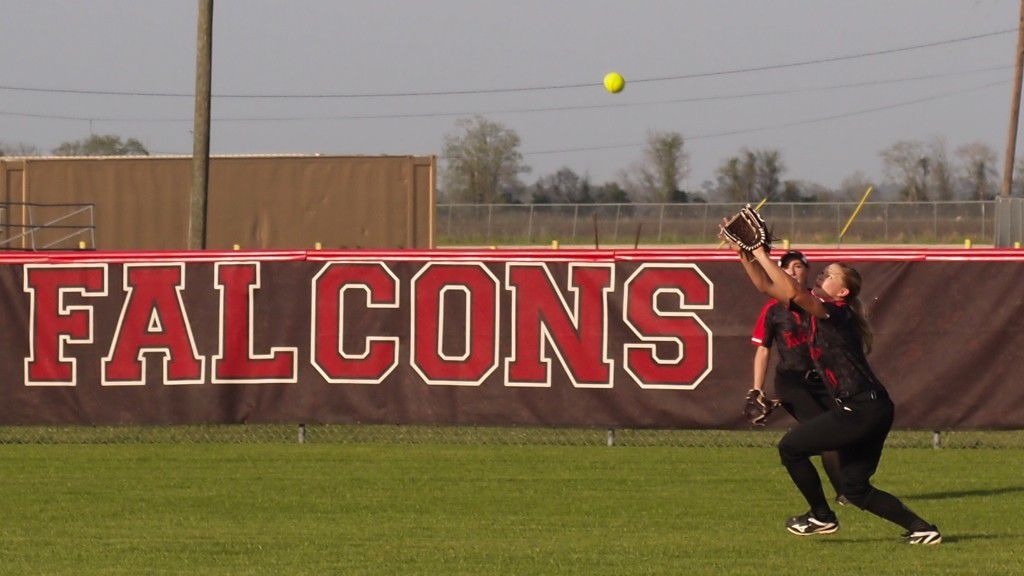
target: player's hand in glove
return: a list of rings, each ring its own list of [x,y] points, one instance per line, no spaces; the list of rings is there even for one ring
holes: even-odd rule
[[[762,390],[756,389],[751,389],[747,394],[743,412],[745,417],[752,425],[759,426],[764,426],[768,417],[780,404],[779,400],[772,399],[768,399],[764,394]]]
[[[731,218],[724,222],[720,229],[720,238],[748,253],[762,246],[766,251],[770,251],[772,239],[765,220],[748,204]]]

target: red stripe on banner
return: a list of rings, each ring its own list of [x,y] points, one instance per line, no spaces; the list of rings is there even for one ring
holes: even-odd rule
[[[564,249],[495,249],[359,250],[249,250],[227,251],[65,251],[43,252],[22,251],[0,253],[0,264],[38,263],[149,262],[170,261],[183,262],[244,261],[334,261],[338,260],[473,261],[565,261],[604,262],[616,260],[642,261],[728,262],[737,259],[733,252],[723,249],[634,249],[612,250]],[[1024,261],[1024,250],[1009,249],[846,248],[840,249],[817,248],[801,250],[813,262],[844,260],[865,262],[878,261],[952,261],[969,262]]]

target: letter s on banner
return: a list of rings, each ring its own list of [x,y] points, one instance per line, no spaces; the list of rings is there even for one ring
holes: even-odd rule
[[[712,332],[693,310],[711,310],[713,306],[713,283],[695,264],[671,264],[647,263],[641,265],[624,283],[623,319],[625,323],[642,344],[624,344],[624,369],[643,389],[695,389],[712,370]],[[664,295],[678,298],[678,310],[663,310],[658,301]],[[675,346],[675,357],[660,357],[657,344]]]

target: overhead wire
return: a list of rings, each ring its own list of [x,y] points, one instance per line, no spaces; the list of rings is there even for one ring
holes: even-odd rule
[[[687,97],[640,101],[582,105],[571,105],[487,110],[368,114],[330,115],[268,116],[234,117],[213,117],[211,122],[276,122],[299,121],[335,121],[458,117],[478,115],[495,115],[558,112],[645,107],[655,105],[724,101],[762,97],[801,94],[912,82],[932,79],[956,77],[989,72],[1008,70],[1012,65],[985,67],[949,72],[808,87]],[[0,111],[0,116],[9,116],[73,121],[158,123],[163,122],[193,122],[192,116],[167,118],[137,117],[84,116]]]
[[[987,83],[982,85],[904,101],[846,112],[757,127],[740,129],[689,136],[685,136],[686,141],[697,141],[758,132],[795,127],[862,115],[909,106],[942,99],[966,93],[984,90],[992,87],[1010,84],[1009,79]],[[543,150],[523,151],[522,156],[533,156],[566,153],[634,148],[645,146],[646,142],[632,142],[628,143]]]
[[[924,43],[844,55],[763,65],[703,72],[629,79],[632,84],[652,83],[733,75],[798,67],[852,60],[962,43],[1017,32],[1017,28],[1005,29]],[[252,99],[327,99],[443,96],[512,93],[598,87],[600,82],[575,83],[516,87],[507,87],[429,91],[375,92],[364,93],[350,92],[312,94],[308,93],[277,94],[273,93],[230,93],[214,94],[213,98]],[[194,98],[194,92],[177,92],[114,90],[101,90],[8,85],[0,85],[0,90],[5,91],[53,94],[95,95],[137,97]]]

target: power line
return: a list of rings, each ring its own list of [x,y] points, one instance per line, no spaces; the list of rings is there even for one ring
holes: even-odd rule
[[[1017,28],[1012,28],[926,43],[845,55],[758,66],[676,75],[630,79],[630,83],[637,84],[713,77],[765,71],[860,59],[961,43],[1017,32]],[[514,87],[425,91],[359,93],[289,94],[255,94],[235,93],[215,94],[214,98],[253,99],[332,99],[471,95],[544,91],[599,87],[601,82]],[[180,98],[194,98],[192,93],[146,91],[123,91],[62,88],[50,88],[0,85],[0,90],[22,92],[57,94]]]
[[[801,94],[873,86],[904,83],[931,79],[955,77],[1010,69],[1012,66],[991,66],[987,67],[950,72],[819,86],[812,87],[701,96],[633,102],[586,105],[573,105],[493,110],[349,115],[336,116],[324,115],[314,115],[271,117],[232,117],[214,118],[212,122],[274,122],[297,121],[334,121],[429,118],[555,112],[644,107],[654,105],[723,101],[772,96]],[[12,112],[0,112],[0,116],[7,116],[91,122],[191,122],[193,117],[161,118],[127,117],[94,117]]]
[[[993,87],[1008,84],[1008,79],[973,87],[895,103],[825,116],[811,118],[778,124],[685,137],[685,141],[696,141],[800,126],[814,124],[839,119],[853,117],[898,108],[905,107],[942,99],[966,93],[978,91]],[[645,146],[643,142],[635,143],[529,151],[522,152],[523,156],[532,156],[567,153],[633,148]]]

